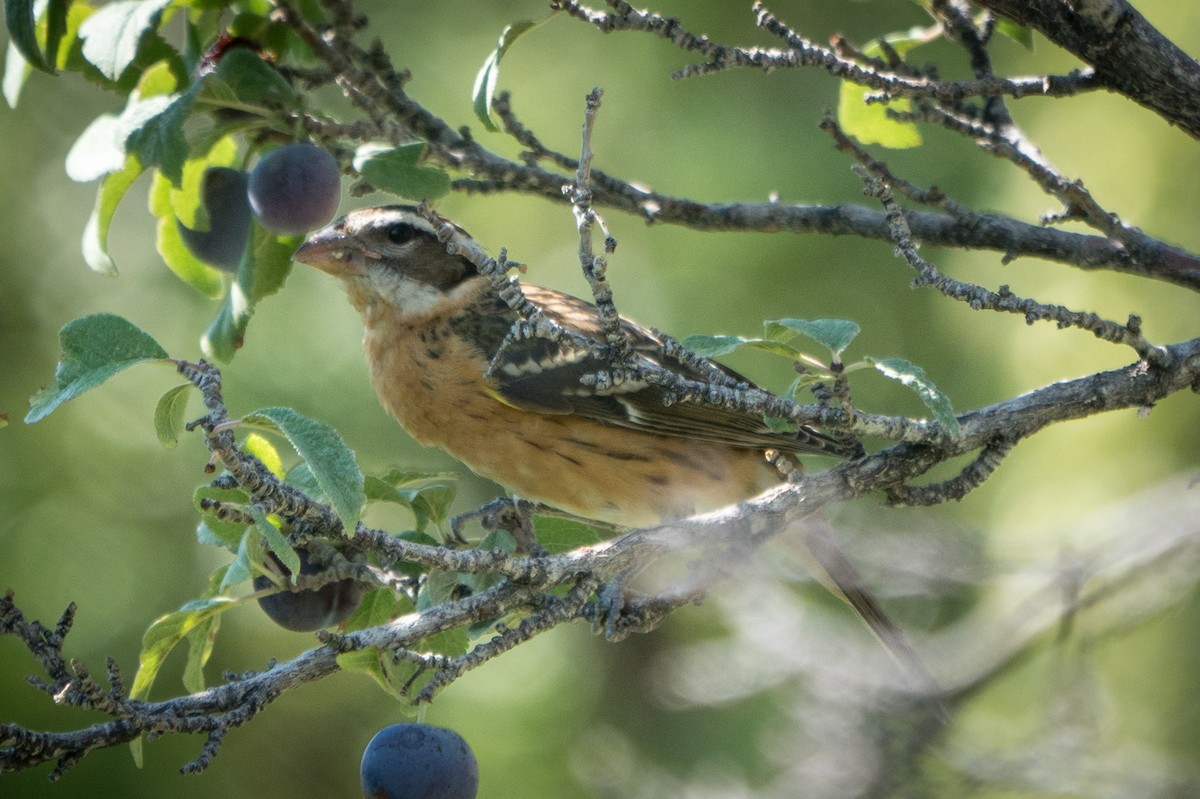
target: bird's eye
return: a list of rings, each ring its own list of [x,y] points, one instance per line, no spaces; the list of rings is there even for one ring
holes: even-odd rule
[[[390,242],[397,244],[403,244],[415,238],[416,232],[413,226],[405,223],[399,223],[390,227],[387,232],[387,236]]]

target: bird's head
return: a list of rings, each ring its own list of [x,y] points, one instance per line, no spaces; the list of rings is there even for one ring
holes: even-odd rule
[[[394,205],[355,210],[311,235],[293,256],[296,261],[312,266],[343,280],[353,301],[361,310],[382,300],[404,315],[417,315],[432,309],[479,276],[474,266],[459,255],[451,255],[437,237],[432,225],[411,206]]]

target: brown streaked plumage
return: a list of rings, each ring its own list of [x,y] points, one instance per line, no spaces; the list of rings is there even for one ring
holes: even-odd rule
[[[771,431],[759,419],[694,403],[665,404],[661,388],[631,381],[603,390],[580,383],[580,377],[609,369],[594,349],[537,337],[509,341],[490,377],[486,374],[518,316],[466,259],[448,253],[431,226],[410,206],[390,206],[357,210],[311,236],[294,258],[339,278],[364,320],[364,341],[373,387],[382,404],[418,442],[442,448],[477,472],[522,496],[584,517],[635,528],[673,520],[747,499],[780,482],[780,475],[764,458],[765,450],[853,457],[859,453],[806,426],[791,434]],[[804,536],[818,560],[815,576],[850,604],[917,681],[919,691],[937,689],[900,630],[867,591],[830,536],[824,522],[817,522]],[[594,305],[552,289],[522,283],[524,295],[552,321],[602,344],[605,336]],[[698,370],[667,355],[654,332],[622,318],[630,344],[638,355],[692,379],[706,379]],[[741,381],[741,376],[713,362],[712,366]]]
[[[770,431],[761,421],[737,413],[691,403],[664,404],[660,387],[628,383],[604,391],[580,384],[580,377],[609,368],[594,351],[536,337],[508,345],[491,380],[484,375],[517,317],[467,260],[447,253],[430,226],[412,207],[391,206],[355,211],[310,238],[294,257],[340,278],[365,321],[364,345],[375,390],[384,406],[418,442],[442,448],[480,474],[529,499],[621,526],[645,526],[720,507],[752,496],[779,482],[779,475],[762,457],[766,449],[850,457],[852,451],[806,426],[793,434]],[[524,294],[552,320],[601,343],[604,335],[594,305],[552,289],[522,284]],[[654,333],[630,320],[621,321],[637,354],[690,377],[704,379],[696,370],[667,356]]]

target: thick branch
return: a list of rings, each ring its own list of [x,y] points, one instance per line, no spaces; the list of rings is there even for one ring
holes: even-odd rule
[[[1200,65],[1153,26],[1125,0],[977,0],[980,4],[1021,24],[1032,27],[1094,67],[1097,79],[1184,130],[1194,137],[1200,136]]]
[[[362,51],[337,36],[327,40],[311,27],[288,0],[271,0],[284,18],[313,49],[314,54],[338,74],[340,83],[352,100],[370,115],[385,107],[390,116],[371,130],[359,130],[358,135],[405,141],[413,134],[429,143],[431,157],[449,166],[471,171],[472,177],[454,180],[454,189],[470,192],[512,191],[535,194],[555,202],[570,202],[561,189],[573,179],[533,164],[513,162],[490,151],[430,113],[394,85],[385,85],[368,71],[357,67],[355,59],[367,58]],[[1086,269],[1105,269],[1154,278],[1200,291],[1200,260],[1195,255],[1161,243],[1138,252],[1135,259],[1120,242],[1041,227],[998,215],[982,214],[967,220],[932,212],[913,212],[908,219],[915,239],[923,244],[996,250],[1009,258],[1029,256],[1071,264]],[[641,188],[593,169],[591,176],[593,205],[616,208],[655,222],[683,225],[698,230],[747,230],[857,236],[885,240],[890,236],[884,213],[859,206],[806,206],[765,203],[705,204]],[[322,128],[314,119],[305,122],[313,133]],[[340,135],[345,126],[335,126],[330,135]],[[377,54],[369,60],[374,67],[380,59]]]

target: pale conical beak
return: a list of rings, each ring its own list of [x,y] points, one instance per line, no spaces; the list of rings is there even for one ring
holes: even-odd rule
[[[341,219],[311,235],[292,256],[295,261],[312,266],[336,277],[346,277],[366,272],[362,257],[354,257],[362,254],[362,248],[356,245],[352,238],[347,236]]]

